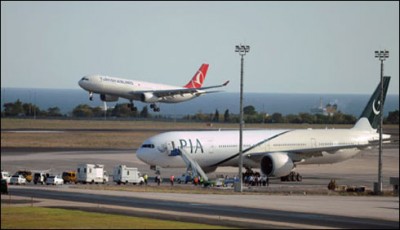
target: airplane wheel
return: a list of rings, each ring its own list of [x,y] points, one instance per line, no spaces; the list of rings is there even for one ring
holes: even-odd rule
[[[296,176],[297,181],[301,182],[302,180],[302,176],[299,174],[297,174],[297,178]]]
[[[292,173],[290,176],[290,181],[295,181],[296,180],[296,176],[295,173]]]

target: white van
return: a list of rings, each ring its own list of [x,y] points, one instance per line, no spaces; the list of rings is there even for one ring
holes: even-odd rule
[[[7,182],[7,184],[10,184],[11,175],[10,174],[8,171],[1,171],[1,179],[5,179]]]
[[[114,166],[113,175],[113,181],[117,183],[118,184],[126,184],[130,183],[137,184],[142,184],[144,183],[144,179],[141,175],[137,168],[129,167],[128,167],[125,165],[119,165],[115,167]]]
[[[54,176],[49,176],[46,181],[46,184],[49,185],[63,185],[64,183],[64,181],[60,175],[52,175]]]
[[[15,174],[17,175],[13,175],[10,180],[10,184],[15,184],[20,185],[18,184],[23,184],[25,185],[27,181],[25,177],[23,175],[19,175]]]
[[[106,171],[104,169],[104,165],[100,164],[79,164],[77,170],[77,176],[78,174],[77,181],[79,183],[104,183],[108,182],[108,175]]]

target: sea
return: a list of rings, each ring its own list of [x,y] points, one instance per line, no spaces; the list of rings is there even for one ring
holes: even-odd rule
[[[311,113],[311,109],[319,107],[321,103],[324,107],[328,103],[337,105],[337,110],[345,114],[350,114],[358,117],[361,113],[371,95],[355,94],[296,94],[274,93],[243,93],[243,107],[253,105],[258,113],[264,113],[268,114],[279,113],[283,115],[303,113]],[[99,95],[95,94],[92,101],[89,100],[88,93],[81,89],[49,89],[27,88],[1,88],[1,110],[4,110],[3,103],[14,102],[18,99],[24,103],[31,103],[36,105],[42,110],[46,110],[51,107],[58,107],[61,113],[65,115],[70,116],[74,108],[81,104],[86,104],[92,107],[103,107],[104,103],[100,99]],[[218,110],[219,114],[224,114],[227,109],[230,114],[239,114],[240,110],[240,92],[220,92],[201,96],[192,100],[180,103],[172,104],[168,104],[160,103],[161,112],[156,113],[149,109],[150,114],[176,118],[197,113],[208,114],[213,114]],[[384,111],[386,117],[390,111],[399,110],[399,95],[388,94],[386,99]],[[107,108],[112,108],[117,104],[128,103],[128,100],[121,98],[116,102],[107,102]],[[139,111],[148,104],[136,101],[135,104]]]

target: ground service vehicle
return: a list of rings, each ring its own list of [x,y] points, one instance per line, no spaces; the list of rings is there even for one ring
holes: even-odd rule
[[[104,183],[108,182],[108,175],[106,171],[105,169],[104,171],[104,165],[100,164],[79,164],[77,170],[78,177],[77,178],[77,182],[80,183]]]
[[[19,175],[23,175],[23,177],[27,180],[25,181],[30,183],[33,179],[32,172],[30,171],[24,170],[20,170],[15,174]]]
[[[60,185],[64,184],[64,180],[62,179],[60,175],[52,175],[54,176],[49,176],[46,181],[46,184],[49,185]]]
[[[62,177],[64,181],[64,183],[77,183],[77,176],[75,171],[67,171],[69,172],[64,172],[62,173]]]
[[[39,184],[44,184],[46,183],[46,179],[50,176],[49,175],[48,173],[41,172],[38,172],[34,173],[34,175],[33,180],[34,184],[41,183]]]
[[[11,177],[9,172],[7,171],[1,171],[1,177],[2,181],[3,179],[7,182],[5,183],[10,183],[10,181]]]
[[[183,183],[187,184],[188,182],[192,182],[193,180],[192,176],[188,174],[183,174],[175,180],[180,184]]]
[[[125,165],[119,165],[115,167],[113,171],[113,181],[117,183],[118,184],[122,184],[120,183],[126,184],[130,183],[137,184],[142,184],[144,183],[144,179],[141,175],[137,168],[129,167],[128,167]]]
[[[19,175],[14,175],[11,177],[10,184],[26,184],[27,181],[25,177],[21,174]]]

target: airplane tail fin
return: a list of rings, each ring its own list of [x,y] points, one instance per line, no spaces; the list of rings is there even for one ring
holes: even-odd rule
[[[376,89],[371,97],[368,102],[359,118],[359,120],[364,117],[367,118],[370,124],[373,129],[377,129],[379,125],[380,119],[380,114],[384,104],[389,84],[390,80],[390,76],[384,76],[383,79],[383,99],[381,99],[381,89],[380,82],[378,85]]]
[[[184,87],[187,88],[199,88],[203,85],[204,79],[205,81],[207,71],[209,66],[208,64],[202,64],[198,71],[197,71],[193,77]]]

